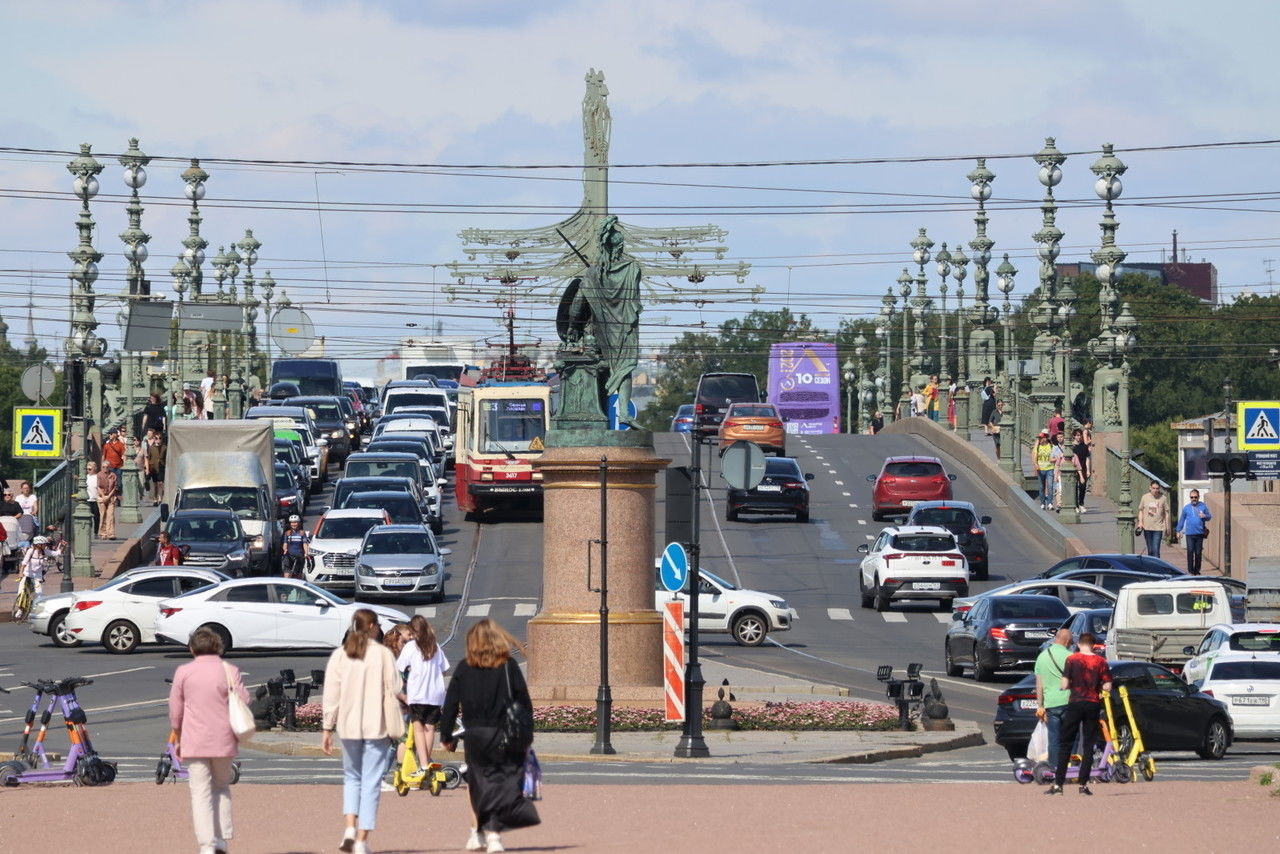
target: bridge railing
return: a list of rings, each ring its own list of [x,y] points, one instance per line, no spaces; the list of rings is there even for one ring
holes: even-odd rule
[[[64,460],[36,482],[34,491],[38,499],[39,518],[42,525],[55,525],[64,526],[68,498],[73,486],[74,474],[77,468],[74,460]]]
[[[1114,449],[1107,448],[1107,464],[1105,468],[1106,494],[1111,501],[1118,504],[1120,497],[1120,484],[1123,467],[1123,456]],[[1134,460],[1129,460],[1131,497],[1135,502],[1146,490],[1151,481],[1158,483],[1167,494],[1170,485]]]

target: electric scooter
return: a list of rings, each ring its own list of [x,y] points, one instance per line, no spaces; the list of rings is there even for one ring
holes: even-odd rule
[[[416,753],[413,726],[407,725],[404,740],[404,756],[392,776],[392,785],[400,796],[406,796],[412,788],[426,789],[434,796],[438,796],[443,788],[454,789],[461,783],[461,773],[457,767],[436,762],[430,763],[425,774],[418,776],[420,768]]]
[[[1127,685],[1120,685],[1118,691],[1131,738],[1127,745],[1122,744],[1112,757],[1113,767],[1112,776],[1119,782],[1129,782],[1137,779],[1139,775],[1147,781],[1153,781],[1156,771],[1155,759],[1147,752],[1130,701]],[[1114,721],[1111,693],[1104,693],[1103,699],[1108,721]]]
[[[76,697],[75,688],[92,684],[92,679],[72,677],[58,681],[44,680],[22,684],[37,693],[27,713],[21,745],[13,760],[0,764],[0,786],[15,786],[25,783],[48,782],[71,782],[85,786],[108,785],[116,779],[117,764],[103,760],[94,749],[87,728],[87,717]],[[51,765],[44,744],[55,705],[60,709],[71,745],[61,769]],[[41,725],[34,744],[30,744],[30,734],[36,715],[46,694],[50,699],[41,716]]]
[[[171,729],[163,752],[157,763],[155,777],[158,786],[169,780],[176,782],[189,780],[189,772],[182,762],[177,750],[178,740],[178,731]],[[231,784],[235,784],[239,782],[241,775],[241,765],[237,759],[233,764]],[[167,677],[164,682],[172,684],[173,679]]]

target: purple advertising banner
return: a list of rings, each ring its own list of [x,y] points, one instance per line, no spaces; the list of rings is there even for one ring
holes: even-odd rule
[[[778,409],[784,420],[786,431],[791,434],[820,434],[840,432],[840,397],[837,353],[834,343],[816,342],[791,342],[772,345],[769,358],[769,399]]]

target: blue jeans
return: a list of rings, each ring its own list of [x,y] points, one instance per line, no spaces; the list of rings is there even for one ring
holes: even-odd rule
[[[1066,705],[1046,709],[1046,725],[1048,736],[1048,763],[1051,768],[1056,768],[1060,742],[1062,717],[1066,709]]]
[[[343,793],[343,815],[358,815],[357,825],[359,830],[371,831],[375,828],[382,783],[393,754],[387,738],[374,739],[341,739],[344,778]]]
[[[1053,480],[1054,471],[1051,469],[1037,472],[1040,487],[1039,496],[1039,500],[1042,507],[1051,507],[1053,499],[1054,478]]]
[[[1160,557],[1160,549],[1162,538],[1162,531],[1156,531],[1144,530],[1143,533],[1145,539],[1147,554],[1153,557]]]
[[[1199,575],[1201,571],[1203,543],[1205,538],[1205,534],[1185,534],[1184,539],[1187,558],[1187,574]]]

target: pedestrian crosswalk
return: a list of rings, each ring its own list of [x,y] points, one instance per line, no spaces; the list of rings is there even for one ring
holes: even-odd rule
[[[491,617],[500,621],[508,617],[529,618],[537,613],[539,606],[537,601],[502,600],[486,601],[473,601],[464,606],[463,617],[470,619],[477,619]],[[426,605],[417,607],[391,605],[405,612],[406,617],[420,615],[429,620],[452,617],[457,603],[447,603],[443,605]]]
[[[951,622],[951,612],[891,611],[882,612],[868,611],[860,611],[856,617],[854,611],[849,608],[841,608],[831,607],[826,609],[826,615],[829,620],[841,622],[860,621],[868,621],[890,623],[903,623],[936,622],[944,625]]]

